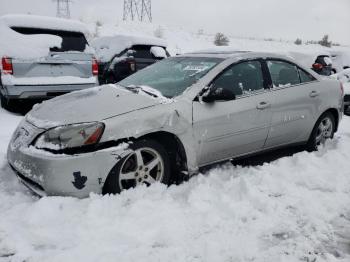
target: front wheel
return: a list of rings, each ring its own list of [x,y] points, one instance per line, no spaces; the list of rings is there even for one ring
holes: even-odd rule
[[[318,146],[325,143],[326,140],[331,139],[333,138],[335,131],[335,121],[334,117],[331,113],[327,112],[328,113],[323,114],[316,123],[309,140],[307,146],[307,150],[311,152],[312,151],[317,151]]]
[[[128,189],[141,185],[150,185],[157,182],[169,184],[171,174],[170,163],[168,155],[165,149],[158,142],[151,140],[139,140],[130,145],[131,153],[119,161],[110,173],[106,180],[103,190],[104,194],[110,193],[115,194]]]

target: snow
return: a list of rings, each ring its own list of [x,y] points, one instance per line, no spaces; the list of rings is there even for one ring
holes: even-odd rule
[[[349,203],[350,189],[349,160],[350,154],[350,118],[345,118],[336,137],[317,153],[301,152],[261,166],[240,167],[228,164],[217,167],[195,177],[179,186],[174,185],[168,188],[160,184],[126,191],[119,195],[102,196],[93,194],[89,198],[81,200],[67,197],[46,197],[39,199],[31,195],[27,189],[19,183],[6,163],[6,148],[12,133],[22,117],[12,114],[0,109],[0,116],[3,124],[0,129],[0,261],[101,261],[115,261],[115,256],[121,261],[236,261],[315,261],[349,261],[350,207]]]
[[[77,32],[85,33],[89,32],[87,26],[83,23],[79,21],[75,20],[59,18],[44,16],[31,15],[15,14],[8,14],[0,17],[0,22],[4,23],[9,27],[15,27],[36,28],[58,30]]]
[[[47,56],[48,52],[51,47],[61,47],[62,38],[57,36],[51,35],[23,35],[16,32],[11,29],[6,25],[0,21],[0,33],[1,37],[0,46],[0,58],[5,56],[15,58],[28,59],[42,57]]]
[[[163,39],[152,37],[141,36],[129,35],[117,35],[113,36],[109,36],[98,38],[92,41],[91,45],[95,48],[97,56],[100,61],[106,62],[112,59],[112,57],[120,53],[126,49],[131,47],[134,45],[152,45],[166,47],[167,43]]]
[[[119,195],[99,195],[91,194],[89,198],[83,200],[67,197],[34,197],[17,179],[7,164],[6,157],[7,146],[14,130],[23,117],[0,109],[0,261],[53,261],[117,261],[174,261],[217,261],[258,262],[273,261],[294,262],[299,261],[314,262],[345,262],[350,260],[350,118],[345,116],[335,137],[316,153],[301,152],[258,166],[235,166],[224,164],[196,176],[181,185],[173,185],[168,188],[158,183],[148,188],[142,187],[123,192]],[[164,28],[164,38],[168,40],[173,53],[193,51],[212,47],[213,36],[188,33],[183,30]],[[231,47],[240,50],[262,49],[268,51],[290,51],[295,45],[283,43],[231,38]],[[125,27],[113,26],[101,28],[103,33],[128,31],[132,33],[141,31],[151,36],[155,26],[131,24]],[[38,125],[52,127],[55,123],[31,119],[27,119]],[[317,50],[316,46],[301,46],[298,50]],[[87,95],[99,89],[82,90],[79,94]]]
[[[96,77],[88,77],[84,78],[82,77],[68,76],[46,77],[14,77],[11,75],[2,75],[2,83],[6,85],[49,85],[82,84],[96,84],[97,80]]]
[[[167,56],[165,49],[162,47],[156,46],[152,46],[150,50],[150,52],[155,56],[153,57],[160,58],[166,58]]]

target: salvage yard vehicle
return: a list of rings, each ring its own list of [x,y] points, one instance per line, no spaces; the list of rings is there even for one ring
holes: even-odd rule
[[[102,84],[118,82],[130,75],[158,61],[170,56],[166,49],[167,45],[165,41],[159,38],[151,37],[143,37],[127,35],[118,35],[114,36],[101,37],[92,41],[92,46],[95,48],[98,60],[99,68],[99,83]]]
[[[32,99],[47,99],[73,91],[92,87],[98,84],[97,80],[98,68],[97,62],[93,56],[93,50],[89,46],[85,36],[86,28],[83,24],[77,21],[47,17],[28,15],[6,15],[0,18],[0,33],[2,37],[0,44],[0,57],[1,61],[0,74],[0,86],[1,106],[11,110],[15,104],[14,102]]]
[[[308,150],[315,150],[335,133],[342,117],[343,91],[339,81],[322,77],[285,56],[271,53],[245,52],[219,52],[215,51],[192,53],[163,60],[132,75],[115,85],[108,85],[72,93],[43,102],[27,114],[14,133],[9,145],[7,155],[9,164],[23,183],[39,195],[57,195],[87,197],[91,192],[107,194],[116,193],[141,185],[148,185],[158,182],[169,184],[181,175],[190,176],[196,173],[200,167],[289,145],[304,144]]]
[[[344,114],[350,116],[350,68],[348,68],[336,74],[333,74],[332,77],[338,80],[343,83],[344,93]]]

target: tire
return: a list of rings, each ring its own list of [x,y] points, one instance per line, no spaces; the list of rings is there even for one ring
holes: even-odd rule
[[[326,112],[319,118],[314,127],[307,144],[307,148],[308,152],[317,151],[319,145],[324,144],[326,140],[331,139],[335,136],[334,135],[336,126],[334,115],[329,112]]]
[[[148,186],[156,182],[158,182],[169,185],[171,176],[171,166],[168,154],[161,144],[153,140],[138,140],[128,147],[134,151],[122,159],[113,167],[106,180],[103,189],[103,194],[117,194],[124,190],[127,190],[133,188],[142,184],[146,184]]]
[[[7,110],[11,111],[12,107],[12,101],[11,101],[4,96],[0,93],[1,107]]]

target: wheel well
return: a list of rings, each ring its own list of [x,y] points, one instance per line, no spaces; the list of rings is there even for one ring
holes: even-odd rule
[[[182,179],[181,171],[187,171],[187,158],[185,150],[183,144],[177,136],[173,134],[168,132],[161,131],[145,135],[137,139],[151,139],[161,144],[165,149],[168,153],[172,167],[173,174],[177,174],[174,177],[175,180]]]
[[[332,114],[335,120],[336,128],[335,126],[335,131],[339,130],[338,129],[339,119],[339,114],[337,109],[331,108],[329,109],[323,113],[328,113],[328,112]]]

